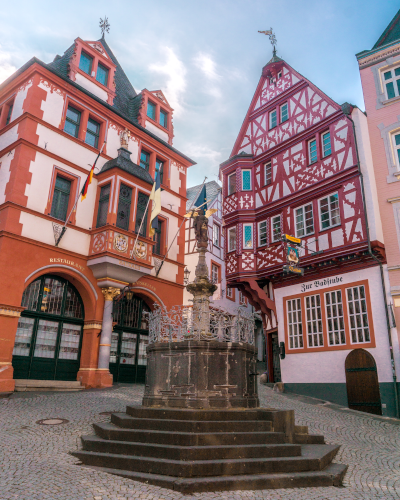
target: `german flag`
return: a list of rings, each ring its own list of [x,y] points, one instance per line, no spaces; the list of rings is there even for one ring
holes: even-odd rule
[[[87,178],[83,186],[81,193],[81,201],[83,201],[86,197],[89,185],[91,184],[94,172],[94,169],[98,159],[100,156],[103,150],[104,146],[106,142],[104,142],[98,155],[96,158]]]

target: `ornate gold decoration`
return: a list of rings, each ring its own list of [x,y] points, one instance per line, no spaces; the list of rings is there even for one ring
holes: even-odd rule
[[[134,251],[136,256],[141,259],[146,259],[147,253],[147,245],[140,241],[139,240],[136,244]]]
[[[24,307],[17,306],[13,306],[2,304],[0,304],[0,316],[19,317],[20,317],[21,313],[27,308]]]
[[[122,148],[128,149],[129,143],[129,139],[131,136],[131,135],[130,131],[126,128],[120,133],[120,143]]]
[[[102,329],[102,323],[97,321],[93,321],[91,322],[85,323],[83,327],[83,330],[94,329]]]
[[[120,290],[119,288],[111,287],[106,287],[108,288],[103,288],[101,289],[104,297],[106,301],[111,301],[115,298],[114,297],[120,294]]]
[[[114,241],[114,249],[115,249],[120,252],[126,252],[128,248],[128,239],[129,238],[124,235],[120,234],[115,234]]]

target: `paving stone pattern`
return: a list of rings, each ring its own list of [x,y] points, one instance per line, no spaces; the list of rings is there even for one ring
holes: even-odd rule
[[[343,488],[312,488],[205,493],[186,495],[77,466],[78,460],[67,453],[80,447],[80,435],[92,433],[91,423],[109,421],[110,417],[99,413],[110,411],[124,411],[127,404],[140,403],[143,392],[143,385],[129,385],[106,390],[71,393],[53,393],[49,395],[26,394],[8,399],[0,399],[0,500],[131,500],[220,499],[323,500],[327,499],[354,500],[400,499],[400,426],[361,414],[331,408],[327,405],[311,404],[276,393],[264,386],[259,387],[261,406],[284,409],[293,408],[296,413],[296,424],[308,425],[311,433],[325,434],[326,442],[341,444],[342,448],[334,461],[349,464]],[[60,418],[70,420],[65,424],[52,426],[38,425],[36,421],[48,418]]]

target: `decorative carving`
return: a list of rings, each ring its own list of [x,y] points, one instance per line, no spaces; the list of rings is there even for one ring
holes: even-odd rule
[[[120,143],[122,148],[128,149],[129,145],[129,140],[131,135],[130,131],[126,128],[120,133]]]
[[[0,304],[0,316],[19,317],[20,317],[21,313],[27,308],[25,307],[17,306],[13,306],[2,304]]]
[[[42,84],[42,85],[50,90],[50,94],[54,92],[63,97],[65,94],[61,89],[52,83],[42,78],[40,78],[40,84]]]
[[[93,253],[98,253],[104,250],[105,249],[106,241],[106,233],[99,233],[94,236],[94,237],[92,249]]]
[[[88,321],[87,323],[86,321],[83,327],[83,330],[96,329],[102,330],[102,322],[96,321]]]
[[[158,272],[161,266],[162,260],[161,260],[157,258],[153,257],[154,265],[156,273]]]
[[[53,227],[53,233],[55,241],[56,244],[62,232],[63,226],[54,222],[52,223]]]
[[[138,241],[135,246],[134,252],[137,257],[141,259],[146,259],[147,255],[147,245],[144,243],[140,241]]]
[[[117,233],[116,232],[114,239],[114,244],[113,242],[114,249],[115,249],[120,252],[126,252],[128,248],[128,237],[124,235]]]
[[[114,298],[115,297],[120,294],[120,290],[119,288],[111,287],[106,287],[108,288],[103,288],[101,289],[105,300],[108,301],[112,301]]]

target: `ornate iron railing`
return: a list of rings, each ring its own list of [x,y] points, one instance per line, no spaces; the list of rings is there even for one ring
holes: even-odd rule
[[[222,342],[240,342],[254,344],[255,314],[249,312],[243,307],[239,307],[234,314],[217,307],[210,306],[204,301],[191,306],[175,306],[169,310],[156,304],[153,311],[147,314],[149,321],[149,343],[162,342],[179,342],[187,340],[210,340]]]

